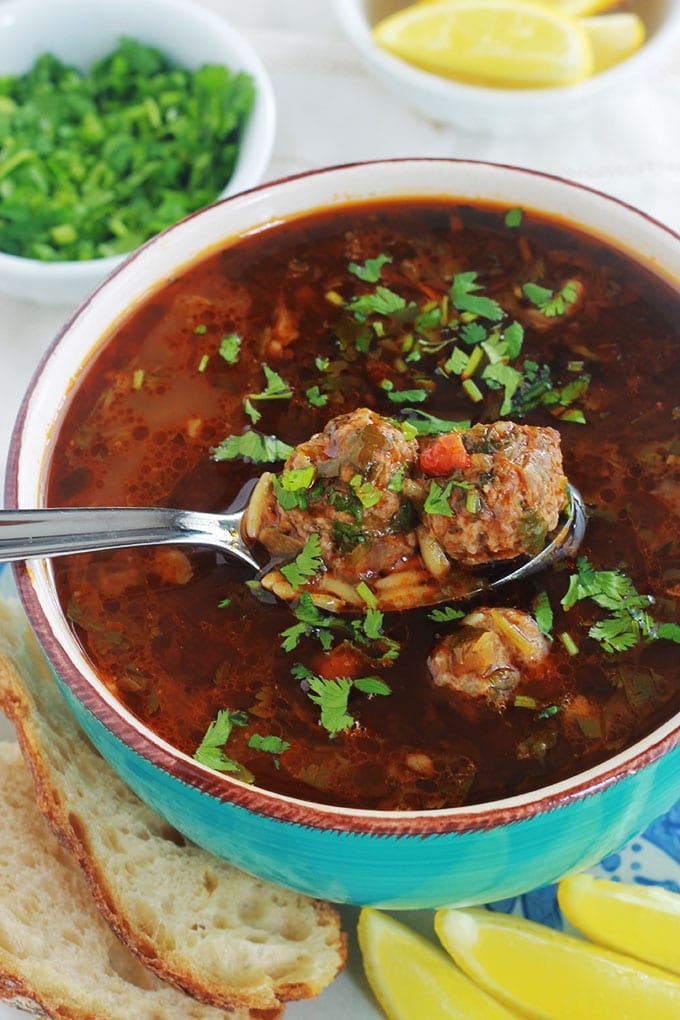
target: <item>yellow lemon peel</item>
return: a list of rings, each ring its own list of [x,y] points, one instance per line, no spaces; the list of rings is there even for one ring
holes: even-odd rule
[[[592,875],[580,874],[563,880],[558,887],[558,900],[565,917],[580,931],[594,942],[637,958],[680,975],[680,895],[660,887],[625,884],[604,879],[595,879]]]
[[[439,910],[435,917],[435,929],[444,946],[461,969],[487,991],[524,1016],[538,1020],[637,1020],[643,1017],[653,1017],[657,1020],[676,1020],[680,1015],[680,979],[670,973],[600,947],[581,939],[522,918],[481,909]]]
[[[429,72],[472,84],[509,88],[547,87],[571,84],[589,76],[593,70],[592,48],[587,34],[577,21],[532,0],[443,0],[437,3],[411,5],[380,21],[372,30],[376,43],[393,54]]]
[[[375,996],[389,1020],[412,1020],[416,1017],[436,1018],[440,1020],[513,1020],[517,1016],[484,992],[456,967],[440,947],[391,916],[376,910],[366,908],[361,911],[358,926],[358,934],[365,973]]]

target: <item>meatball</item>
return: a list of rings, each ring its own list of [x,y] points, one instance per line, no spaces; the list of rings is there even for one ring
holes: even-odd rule
[[[332,419],[323,430],[295,448],[286,461],[280,478],[265,476],[257,496],[260,506],[246,521],[247,535],[257,538],[273,552],[297,552],[313,534],[319,535],[322,557],[328,570],[358,577],[389,572],[398,562],[411,554],[416,545],[411,503],[401,495],[401,478],[412,471],[417,461],[418,447],[415,439],[408,440],[401,429],[385,418],[365,407]]]
[[[457,627],[437,644],[430,657],[428,664],[435,685],[462,697],[468,704],[477,704],[481,700],[500,711],[504,709],[517,685],[537,670],[548,655],[550,645],[531,616],[524,612],[511,608],[480,608],[466,615]]]
[[[330,420],[323,430],[292,450],[280,474],[264,473],[252,494],[244,524],[246,536],[261,542],[274,556],[293,559],[313,536],[321,564],[311,584],[317,604],[334,611],[351,606],[364,607],[363,596],[356,591],[359,582],[369,583],[381,609],[396,611],[462,596],[470,590],[469,568],[540,551],[566,503],[567,492],[557,431],[506,422],[477,425],[465,432],[450,432],[436,438],[408,438],[397,424],[367,408],[361,408]],[[272,569],[261,583],[283,599],[294,599],[299,592],[285,579],[286,568]]]
[[[464,565],[477,565],[524,555],[533,555],[542,548],[547,534],[556,528],[560,514],[567,502],[566,479],[563,472],[559,433],[551,428],[540,428],[503,421],[490,424],[478,424],[461,435],[468,458],[466,466],[455,471],[447,478],[437,477],[434,483],[447,499],[434,508],[438,512],[428,512],[428,495],[432,490],[433,480],[425,475],[411,484],[410,491],[423,505],[423,525],[427,534],[438,543],[450,559]]]

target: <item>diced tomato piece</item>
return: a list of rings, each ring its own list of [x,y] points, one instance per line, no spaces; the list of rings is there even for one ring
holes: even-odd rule
[[[464,445],[460,433],[453,431],[440,436],[421,451],[419,461],[421,470],[428,475],[443,476],[451,474],[454,470],[468,468],[471,462],[471,458]]]
[[[326,679],[335,679],[344,677],[352,679],[362,675],[365,670],[366,661],[364,656],[357,648],[346,642],[342,642],[315,662],[316,671],[318,675]]]

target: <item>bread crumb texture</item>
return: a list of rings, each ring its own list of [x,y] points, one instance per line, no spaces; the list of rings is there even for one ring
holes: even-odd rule
[[[15,744],[0,744],[0,796],[3,800],[0,851],[0,995],[20,1006],[22,998],[47,1016],[161,1020],[165,1018],[278,1017],[285,1001],[316,996],[331,982],[346,962],[346,939],[335,907],[252,877],[187,841],[135,796],[85,738],[67,708],[16,599],[0,600],[0,707],[15,725],[27,769]]]

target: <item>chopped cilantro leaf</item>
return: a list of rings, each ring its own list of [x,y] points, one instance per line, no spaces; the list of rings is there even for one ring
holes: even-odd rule
[[[445,434],[457,430],[467,430],[470,426],[470,421],[452,421],[439,418],[417,408],[405,408],[401,412],[408,424],[415,430],[417,435],[425,436]]]
[[[435,514],[448,517],[453,517],[454,513],[449,503],[449,499],[453,488],[453,482],[449,481],[447,485],[443,488],[438,485],[435,481],[432,480],[423,508],[426,513],[431,514]]]
[[[367,694],[387,695],[391,693],[389,686],[377,677],[364,677],[353,680],[343,677],[328,679],[318,676],[302,664],[298,662],[291,671],[294,677],[301,680],[308,696],[320,709],[320,722],[331,738],[347,730],[354,724],[354,718],[348,711],[349,698],[353,688]]]
[[[320,541],[318,534],[312,533],[308,539],[304,547],[291,563],[286,564],[280,568],[283,575],[293,588],[298,589],[320,571],[322,565]]]
[[[254,430],[249,430],[239,435],[232,435],[225,438],[212,452],[212,459],[218,462],[240,458],[257,463],[274,463],[281,460],[285,460],[294,449],[274,436],[264,435]]]
[[[275,755],[281,754],[290,747],[290,743],[274,735],[269,735],[263,736],[257,733],[253,733],[248,740],[248,747]]]
[[[358,321],[364,321],[370,315],[388,316],[402,311],[406,306],[406,301],[402,296],[379,284],[374,293],[357,296],[350,301],[347,306],[349,310]]]
[[[257,423],[261,416],[260,412],[253,406],[253,401],[258,401],[280,399],[288,399],[293,395],[290,387],[277,372],[272,369],[264,362],[262,366],[266,381],[265,389],[257,393],[250,393],[244,399],[244,409],[254,423]]]
[[[428,618],[432,621],[438,623],[444,623],[454,621],[460,619],[465,615],[463,611],[447,605],[445,608],[441,609],[437,608],[428,613]]]
[[[235,726],[241,727],[247,725],[248,717],[245,712],[225,710],[218,710],[216,718],[209,725],[205,735],[194,754],[194,758],[200,763],[218,771],[233,773],[245,782],[252,782],[254,777],[249,771],[224,753],[223,747],[228,741]]]
[[[455,274],[450,290],[451,302],[457,310],[470,313],[495,322],[501,320],[505,314],[501,306],[493,299],[477,295],[476,292],[481,289],[481,285],[477,284],[477,271]]]
[[[228,335],[223,336],[220,342],[219,353],[223,360],[232,366],[237,363],[239,357],[241,345],[241,339],[237,334],[233,333]]]
[[[514,207],[506,212],[504,219],[505,225],[510,228],[516,228],[521,225],[523,217],[523,210],[519,207]]]
[[[553,611],[546,591],[542,589],[535,597],[532,605],[534,618],[541,633],[546,637],[550,637],[553,625]]]
[[[547,317],[555,317],[565,314],[567,305],[574,303],[578,295],[578,291],[574,280],[569,280],[560,290],[554,291],[531,282],[527,282],[521,287],[525,296],[539,311]]]
[[[394,403],[420,403],[426,400],[429,394],[428,390],[420,388],[416,388],[407,390],[395,390],[393,382],[388,379],[384,379],[380,384],[381,389],[386,393],[388,398]]]
[[[367,259],[362,266],[352,261],[348,267],[349,271],[365,282],[375,283],[380,279],[382,267],[387,263],[392,262],[391,257],[385,254],[381,254],[376,257]]]
[[[322,393],[318,385],[314,385],[305,390],[305,395],[311,406],[318,407],[322,407],[326,405],[329,398],[328,394]]]
[[[624,651],[643,642],[665,639],[680,643],[680,627],[673,623],[660,623],[653,619],[647,611],[654,601],[653,596],[640,594],[629,577],[620,570],[595,570],[585,557],[578,557],[577,572],[570,577],[569,587],[562,601],[563,609],[568,610],[583,599],[589,599],[601,608],[607,610],[609,615],[591,625],[588,632],[589,636],[600,643],[605,651],[612,653]]]

